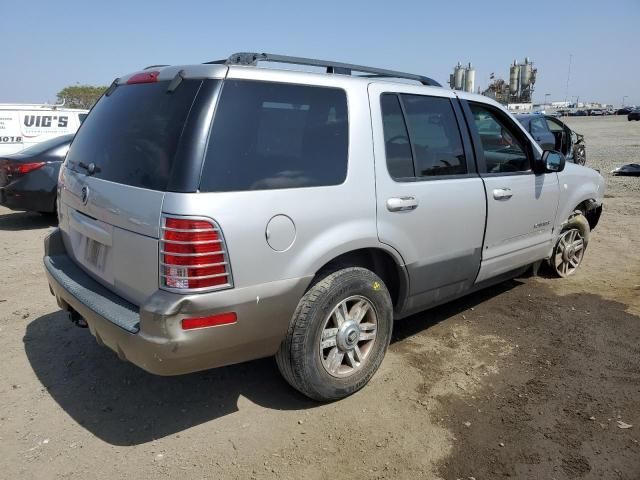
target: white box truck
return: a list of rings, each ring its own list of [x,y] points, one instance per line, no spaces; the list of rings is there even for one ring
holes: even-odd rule
[[[60,105],[38,104],[7,104],[0,104],[0,156],[17,153],[30,146],[61,135],[75,133],[88,113],[89,110],[68,108]]]

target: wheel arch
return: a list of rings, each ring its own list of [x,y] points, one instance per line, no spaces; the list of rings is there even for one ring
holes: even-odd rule
[[[580,211],[584,215],[588,222],[590,229],[591,230],[595,229],[599,221],[600,216],[602,211],[602,205],[599,205],[594,198],[589,198],[584,200],[577,205],[576,206],[573,211]]]
[[[337,270],[352,267],[360,267],[369,269],[381,278],[389,290],[394,308],[394,312],[401,311],[406,299],[409,285],[409,277],[398,253],[390,251],[382,247],[366,247],[351,250],[338,254],[319,267],[310,283],[309,288],[318,281]]]

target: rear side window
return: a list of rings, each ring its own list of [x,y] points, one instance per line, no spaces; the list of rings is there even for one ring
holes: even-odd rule
[[[417,177],[427,177],[437,175],[451,175],[467,173],[464,151],[460,133],[451,102],[448,98],[423,96],[419,95],[401,95],[404,104],[409,132],[414,151]]]
[[[463,174],[467,173],[466,160],[459,128],[451,102],[448,98],[403,94],[382,94],[381,105],[387,166],[392,179],[408,181],[431,177]]]
[[[348,153],[348,129],[346,93],[341,89],[241,80],[226,80],[215,116],[208,146],[200,184],[200,191],[238,191],[337,185],[344,182],[347,173]]]
[[[165,190],[170,177],[183,128],[201,83],[201,80],[185,80],[172,93],[167,92],[168,82],[128,85],[120,85],[108,96],[103,96],[85,119],[74,140],[67,158],[68,166],[79,172],[87,173],[80,165],[94,163],[97,168],[95,177],[114,182],[148,189]]]
[[[397,95],[393,94],[383,94],[381,97],[381,103],[387,167],[392,178],[397,179],[408,179],[413,178],[415,174],[410,142],[405,122]]]

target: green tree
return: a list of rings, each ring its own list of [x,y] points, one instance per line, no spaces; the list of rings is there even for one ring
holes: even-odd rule
[[[61,90],[57,95],[58,102],[65,101],[65,107],[78,108],[90,109],[108,87],[104,86],[75,85],[73,86],[68,86]]]

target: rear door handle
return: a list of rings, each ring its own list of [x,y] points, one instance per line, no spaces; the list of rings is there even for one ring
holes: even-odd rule
[[[502,188],[498,189],[494,189],[493,191],[493,195],[494,199],[499,200],[507,200],[511,198],[513,194],[510,188]]]
[[[404,197],[395,197],[387,199],[387,209],[392,212],[398,212],[414,210],[418,207],[418,202],[415,197],[411,196],[406,196]]]

